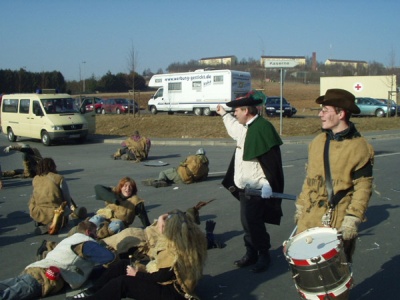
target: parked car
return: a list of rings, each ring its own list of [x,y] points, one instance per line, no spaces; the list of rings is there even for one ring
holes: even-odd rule
[[[394,100],[386,99],[377,98],[377,100],[378,100],[385,104],[386,105],[388,105],[388,101],[390,104],[390,106],[395,108],[395,112],[396,111],[398,116],[400,115],[399,104],[398,106]]]
[[[102,105],[101,110],[101,114],[112,113],[120,114],[123,113],[133,113],[138,111],[138,104],[134,101],[122,98],[113,98],[111,99],[106,99]]]
[[[360,109],[360,113],[358,114],[352,114],[355,116],[371,116],[382,117],[386,116],[388,110],[388,106],[380,101],[374,98],[366,97],[356,97],[355,102]],[[391,106],[389,115],[394,117],[395,112],[395,108]]]
[[[104,100],[100,98],[94,97],[84,97],[82,100],[82,105],[80,106],[84,106],[86,110],[87,111],[91,111],[95,110],[96,113],[101,113],[101,110]]]
[[[266,98],[265,109],[266,112],[268,116],[279,116],[280,114],[280,96],[271,96]],[[291,106],[289,102],[284,98],[282,98],[282,116],[291,117],[296,114],[297,111],[295,107]]]

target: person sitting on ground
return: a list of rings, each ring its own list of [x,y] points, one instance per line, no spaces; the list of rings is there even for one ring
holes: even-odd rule
[[[165,187],[170,185],[174,183],[181,183],[190,184],[196,182],[202,181],[207,179],[209,170],[209,161],[203,148],[197,150],[195,155],[191,155],[186,158],[177,168],[170,168],[160,172],[158,179],[146,179],[141,183],[147,186],[161,187]]]
[[[6,300],[37,299],[58,293],[62,289],[66,283],[73,289],[79,288],[85,282],[96,265],[106,265],[110,266],[118,260],[117,256],[112,252],[96,242],[96,225],[86,220],[79,223],[77,227],[77,233],[63,240],[43,259],[28,265],[21,274],[16,277],[0,281],[0,299]]]
[[[149,138],[144,137],[139,134],[139,131],[135,131],[134,134],[121,143],[122,148],[119,148],[112,156],[113,159],[117,159],[132,160],[132,161],[139,162],[147,159],[151,146],[151,142]]]
[[[98,300],[105,299],[109,300],[127,298],[132,298],[137,300],[152,299],[198,299],[194,295],[194,291],[202,275],[203,269],[207,255],[207,242],[204,234],[190,217],[182,211],[175,210],[160,216],[157,221],[158,239],[154,246],[154,258],[144,265],[126,260],[120,260],[114,267],[107,269],[91,288],[85,290],[78,294],[66,299],[94,299]]]
[[[22,157],[24,170],[19,169],[1,172],[3,177],[13,177],[32,178],[36,176],[36,168],[38,164],[42,157],[38,149],[30,147],[28,144],[23,144],[19,145],[11,145],[5,148],[3,152],[8,153],[12,150],[22,152]]]
[[[105,208],[99,209],[96,213],[96,215],[89,220],[97,225],[98,229],[97,235],[101,239],[119,232],[129,226],[134,222],[135,216],[139,217],[144,227],[149,226],[150,224],[144,204],[144,200],[137,195],[137,188],[136,183],[131,177],[125,177],[121,179],[116,187],[109,187],[101,185],[96,185],[95,188],[96,199],[105,201],[106,205]]]
[[[66,181],[62,175],[58,174],[56,164],[52,158],[44,158],[37,163],[36,176],[32,180],[33,191],[29,203],[29,207],[30,215],[35,222],[35,234],[56,234],[62,227],[66,226],[68,218],[66,216],[70,215],[72,219],[82,219],[86,218],[87,211],[85,207],[77,207],[74,203],[70,195],[68,186]]]

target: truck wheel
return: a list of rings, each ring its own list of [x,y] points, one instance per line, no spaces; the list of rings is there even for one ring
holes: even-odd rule
[[[194,112],[195,115],[200,116],[202,115],[203,111],[203,109],[201,108],[194,108],[193,112]]]
[[[206,116],[211,116],[212,114],[212,112],[210,108],[207,107],[203,109],[203,115]]]
[[[7,136],[9,141],[11,142],[15,142],[16,140],[16,136],[14,134],[12,129],[10,127],[7,131]]]
[[[101,109],[99,108],[97,108],[96,111],[97,114],[100,114],[101,113]]]
[[[48,146],[51,144],[51,140],[49,135],[47,131],[43,131],[41,135],[41,143],[42,141],[43,145]]]
[[[101,111],[101,112],[104,116],[106,113],[104,107]]]
[[[157,114],[157,112],[158,112],[156,107],[154,106],[152,106],[150,110],[153,115]]]
[[[117,108],[116,111],[117,114],[121,114],[121,112],[119,108]]]
[[[378,117],[383,117],[385,114],[383,110],[381,109],[377,109],[375,113],[375,116]]]

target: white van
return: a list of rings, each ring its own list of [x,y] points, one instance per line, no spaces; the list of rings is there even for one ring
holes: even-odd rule
[[[251,90],[251,76],[249,72],[236,71],[230,70],[207,70],[201,69],[193,72],[162,74],[153,75],[148,84],[151,87],[160,87],[148,102],[148,110],[155,114],[159,111],[165,111],[169,113],[178,112],[192,112],[196,115],[210,115],[214,114],[218,105],[223,105],[226,110],[232,110],[224,105]]]
[[[47,146],[50,145],[53,140],[74,139],[80,142],[84,142],[88,134],[88,121],[83,117],[84,109],[81,113],[75,103],[74,99],[68,94],[58,94],[53,90],[49,90],[44,94],[40,89],[37,93],[23,94],[15,94],[3,95],[1,106],[1,125],[3,133],[6,134],[10,142],[15,142],[18,137],[25,137],[37,139],[41,139],[42,143]]]

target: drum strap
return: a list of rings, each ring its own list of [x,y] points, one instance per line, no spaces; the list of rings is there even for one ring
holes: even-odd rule
[[[328,135],[327,137],[324,149],[324,164],[325,174],[326,188],[327,190],[329,203],[331,208],[333,209],[339,202],[339,201],[353,188],[351,187],[345,190],[342,190],[333,195],[332,179],[331,176],[329,160],[329,151],[330,139]]]

